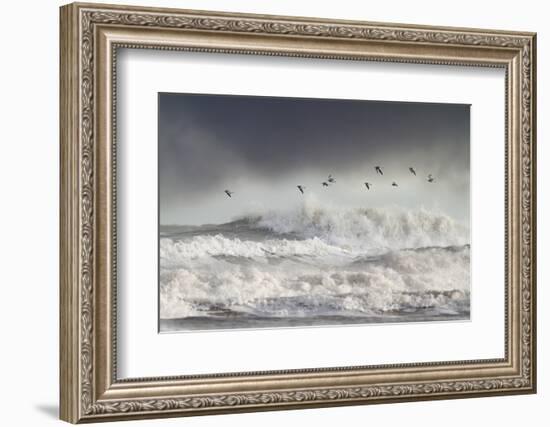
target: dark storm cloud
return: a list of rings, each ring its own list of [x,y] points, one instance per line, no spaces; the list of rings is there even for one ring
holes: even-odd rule
[[[273,180],[289,174],[318,172],[335,173],[366,165],[397,165],[406,169],[411,165],[422,165],[439,175],[460,175],[469,172],[469,105],[284,98],[180,94],[159,94],[159,171],[161,204],[169,205],[173,198],[184,198],[190,202],[199,202],[211,192],[230,187],[232,180],[245,177],[251,180]]]

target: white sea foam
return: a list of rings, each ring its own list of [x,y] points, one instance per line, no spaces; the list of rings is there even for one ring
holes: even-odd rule
[[[303,316],[318,314],[362,315],[429,307],[435,307],[439,310],[461,311],[469,302],[469,246],[451,249],[435,248],[423,250],[408,250],[390,253],[374,258],[357,257],[352,263],[331,263],[316,257],[316,263],[305,262],[294,257],[286,258],[277,264],[263,263],[257,260],[247,263],[229,258],[218,259],[210,256],[193,259],[190,265],[161,269],[161,318],[177,318],[191,316],[206,316],[220,308],[233,311],[265,316]]]

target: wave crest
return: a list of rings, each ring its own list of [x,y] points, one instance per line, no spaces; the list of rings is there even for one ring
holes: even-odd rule
[[[364,208],[348,209],[329,208],[306,204],[294,212],[269,212],[260,216],[250,216],[240,220],[248,223],[251,227],[264,228],[278,234],[291,235],[304,239],[319,238],[328,244],[346,247],[383,250],[437,246],[459,246],[469,243],[469,228],[444,214],[421,209],[415,211],[395,209]]]
[[[173,241],[169,239],[161,239],[160,246],[160,256],[164,266],[177,265],[179,261],[204,257],[232,257],[255,258],[266,257],[281,258],[295,256],[326,256],[330,255],[341,256],[351,255],[349,250],[328,244],[316,237],[304,240],[272,239],[259,242],[225,237],[221,234],[196,236],[189,240],[183,241]]]

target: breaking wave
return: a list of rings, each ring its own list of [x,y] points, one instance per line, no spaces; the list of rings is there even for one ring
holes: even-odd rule
[[[245,217],[226,224],[185,227],[163,233],[160,242],[160,319],[205,318],[227,319],[236,318],[308,318],[328,316],[362,317],[387,316],[396,313],[428,312],[432,315],[456,315],[468,318],[470,303],[470,252],[468,228],[447,216],[422,210],[411,212],[383,209],[328,209],[304,206],[301,210],[286,214],[273,212]]]
[[[232,224],[247,224],[251,227],[264,228],[278,234],[291,235],[304,239],[318,238],[329,244],[348,247],[370,248],[379,251],[395,249],[437,246],[455,246],[469,243],[469,229],[445,214],[435,213],[422,209],[414,211],[395,209],[364,208],[352,209],[329,209],[312,205],[304,205],[301,209],[288,213],[270,212],[260,216],[252,216],[239,219]]]
[[[164,266],[177,265],[183,260],[194,259],[204,257],[242,257],[247,258],[270,257],[277,258],[293,256],[322,256],[335,255],[340,256],[353,255],[349,249],[327,244],[317,237],[303,240],[275,239],[270,239],[262,242],[246,240],[226,238],[221,234],[211,236],[197,236],[188,241],[178,241],[174,242],[168,239],[161,239],[161,257],[164,261]]]

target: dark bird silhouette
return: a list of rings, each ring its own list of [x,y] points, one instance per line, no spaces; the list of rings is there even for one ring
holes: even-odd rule
[[[326,182],[322,182],[322,186],[324,187],[328,187],[330,185]]]
[[[431,183],[432,183],[436,180],[435,179],[430,173],[427,178],[427,181]]]
[[[398,187],[398,184],[396,182],[392,182],[392,186],[394,187]]]
[[[370,187],[372,184],[368,182],[365,182],[364,184],[369,191],[370,189]]]
[[[333,175],[329,174],[328,179],[327,179],[330,184],[331,182],[331,184],[336,182],[336,180],[331,176]]]
[[[409,171],[414,175],[416,176],[416,172],[413,167],[409,167]]]
[[[304,194],[304,190],[306,187],[301,185],[297,185],[297,187],[302,194]]]
[[[225,191],[224,189],[224,193],[230,198],[232,197],[231,195],[235,193],[231,191],[226,189]]]
[[[382,170],[380,166],[375,166],[375,170],[378,174],[383,175],[383,174]]]

